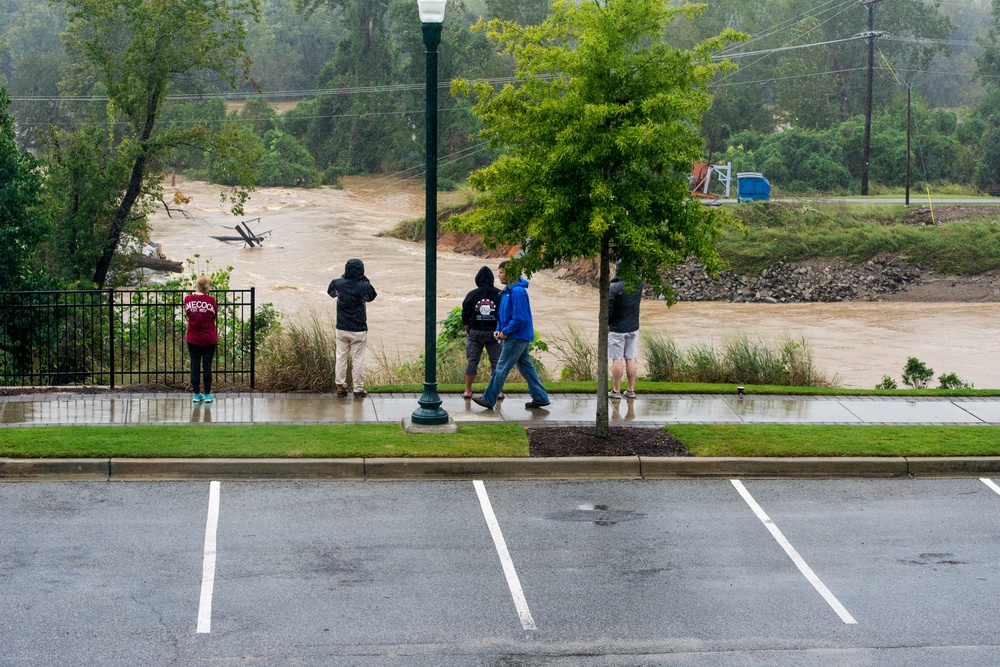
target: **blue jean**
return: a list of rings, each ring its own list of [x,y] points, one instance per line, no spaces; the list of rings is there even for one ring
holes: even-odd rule
[[[548,396],[532,363],[528,349],[529,341],[524,340],[506,339],[503,343],[497,366],[482,397],[490,406],[494,406],[498,395],[502,390],[508,375],[515,365],[527,382],[529,392],[533,400],[541,404],[547,404],[549,400]]]

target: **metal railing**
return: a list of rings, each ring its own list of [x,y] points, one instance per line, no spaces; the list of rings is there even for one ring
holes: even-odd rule
[[[14,386],[89,385],[117,387],[139,384],[182,388],[188,385],[190,363],[185,340],[186,324],[182,307],[185,290],[117,290],[0,292],[0,385]],[[254,387],[256,352],[255,289],[212,291],[218,305],[219,344],[213,361],[214,383],[220,387]]]

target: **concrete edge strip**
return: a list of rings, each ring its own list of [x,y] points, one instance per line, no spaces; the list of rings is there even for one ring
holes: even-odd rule
[[[345,480],[540,479],[580,478],[603,479],[700,479],[759,478],[850,478],[969,477],[1000,476],[1000,457],[851,457],[837,458],[631,457],[482,458],[224,459],[30,459],[0,458],[0,481],[132,481],[216,479],[241,480],[288,480],[292,479]]]

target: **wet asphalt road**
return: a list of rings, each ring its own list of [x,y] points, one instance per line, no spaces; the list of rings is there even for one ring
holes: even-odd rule
[[[488,667],[595,665],[978,666],[1000,664],[1000,487],[979,479],[930,480],[608,481],[292,482],[157,483],[0,483],[0,665],[479,665]]]

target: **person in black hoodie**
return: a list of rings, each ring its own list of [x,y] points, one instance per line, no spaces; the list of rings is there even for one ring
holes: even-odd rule
[[[345,271],[342,277],[332,280],[328,288],[328,294],[337,300],[336,344],[336,359],[335,378],[338,396],[345,398],[348,392],[347,381],[348,356],[352,359],[353,371],[353,389],[356,398],[364,398],[367,394],[364,389],[364,372],[367,336],[366,304],[376,298],[376,292],[365,275],[363,262],[358,259],[351,259],[346,262]]]
[[[467,336],[466,350],[467,366],[465,372],[465,387],[464,398],[468,399],[472,398],[472,384],[476,376],[484,347],[494,372],[496,368],[502,346],[494,335],[497,323],[497,311],[500,299],[500,290],[494,286],[494,274],[488,266],[482,266],[475,279],[477,288],[468,293],[462,304],[462,323]]]

